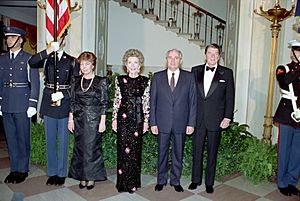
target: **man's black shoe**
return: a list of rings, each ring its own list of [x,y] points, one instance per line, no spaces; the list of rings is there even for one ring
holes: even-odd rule
[[[180,184],[178,185],[172,185],[171,183],[171,186],[173,186],[175,190],[175,191],[179,192],[183,192],[184,191],[181,185]]]
[[[299,189],[298,189],[293,185],[288,185],[289,191],[291,194],[295,195],[300,196],[300,192]]]
[[[189,190],[193,190],[197,189],[198,186],[200,186],[200,184],[192,182],[189,186],[188,188]]]
[[[289,187],[285,187],[283,188],[278,188],[281,194],[282,194],[286,196],[291,196],[291,192],[289,191]]]
[[[13,183],[15,181],[15,177],[17,172],[10,172],[10,174],[5,178],[4,183]]]
[[[56,175],[54,176],[50,176],[47,181],[46,184],[47,185],[54,185],[56,182],[57,176]]]
[[[163,186],[165,186],[161,184],[157,184],[155,187],[155,191],[159,191],[163,190]]]
[[[214,191],[214,190],[213,186],[207,185],[206,186],[206,192],[209,193],[213,193]]]
[[[64,184],[65,182],[65,177],[61,177],[57,176],[55,184],[56,186],[60,186]],[[87,185],[87,187],[88,187],[88,186]]]
[[[15,182],[16,184],[24,182],[27,177],[28,177],[28,173],[26,172],[27,173],[17,172],[15,178]]]

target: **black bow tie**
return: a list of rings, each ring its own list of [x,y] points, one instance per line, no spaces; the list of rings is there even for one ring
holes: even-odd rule
[[[215,68],[216,67],[212,67],[206,66],[206,71],[212,70],[211,71],[213,72]]]

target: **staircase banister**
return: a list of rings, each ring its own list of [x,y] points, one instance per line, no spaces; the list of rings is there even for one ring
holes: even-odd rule
[[[226,24],[226,22],[222,19],[214,15],[208,11],[191,2],[188,0],[182,0],[180,1],[184,2],[189,5],[193,7],[197,10],[201,11],[202,13],[206,13],[205,14],[210,16],[215,19],[224,24]]]

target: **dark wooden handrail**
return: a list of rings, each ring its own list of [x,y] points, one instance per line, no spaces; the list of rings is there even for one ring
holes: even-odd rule
[[[207,15],[208,15],[213,18],[219,21],[224,24],[226,24],[226,22],[222,19],[214,15],[206,10],[191,2],[187,0],[182,0],[180,1],[184,2],[189,5],[193,7],[197,10],[198,10]]]

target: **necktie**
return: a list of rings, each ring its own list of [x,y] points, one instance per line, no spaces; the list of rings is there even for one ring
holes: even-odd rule
[[[206,71],[212,70],[211,71],[213,72],[215,68],[216,67],[212,67],[206,66]]]
[[[9,60],[13,61],[14,59],[14,53],[11,53],[11,59]]]
[[[175,76],[174,78],[175,73],[172,73],[172,76],[170,80],[170,85],[171,91],[173,91],[175,87]]]

